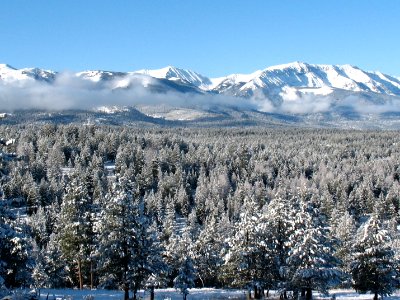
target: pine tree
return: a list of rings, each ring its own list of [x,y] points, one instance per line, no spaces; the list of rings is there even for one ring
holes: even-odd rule
[[[339,209],[334,209],[332,213],[331,228],[331,232],[332,238],[338,240],[338,245],[335,251],[335,255],[340,261],[340,268],[344,274],[350,274],[350,264],[352,260],[354,240],[356,233],[356,226],[354,218],[349,214],[347,210],[343,211],[343,207]],[[345,280],[342,282],[343,286],[348,287],[351,285],[350,276],[345,276]]]
[[[262,245],[262,238],[257,231],[257,225],[259,221],[259,210],[253,198],[245,198],[239,222],[235,226],[235,232],[233,237],[229,241],[229,251],[225,258],[225,263],[224,270],[225,274],[231,281],[233,285],[238,287],[247,288],[249,292],[253,289],[255,290],[256,297],[260,297],[259,292],[262,287],[262,262],[265,258]]]
[[[205,226],[194,243],[195,266],[198,271],[200,280],[201,280],[203,286],[215,286],[218,284],[217,279],[224,261],[222,257],[222,253],[225,246],[226,246],[220,231],[220,224],[216,222],[215,217],[213,216],[207,219]]]
[[[172,236],[172,239],[169,244],[167,249],[167,253],[170,267],[171,267],[171,274],[173,274],[173,284],[175,288],[180,290],[183,296],[183,299],[185,299],[189,293],[189,288],[195,287],[195,280],[197,273],[193,260],[195,255],[193,251],[193,242],[189,227],[184,227],[181,232],[175,231]]]
[[[383,226],[378,216],[378,212],[373,212],[369,219],[361,228],[354,246],[354,251],[353,260],[350,266],[353,279],[353,287],[358,291],[364,293],[370,290],[374,295],[374,300],[378,300],[378,295],[384,296],[389,295],[394,291],[397,286],[398,282],[396,278],[398,275],[396,262],[394,258],[394,252],[391,247],[391,238],[389,232]]]
[[[288,241],[290,236],[293,232],[294,210],[291,203],[291,196],[278,188],[278,191],[272,199],[271,202],[265,205],[257,227],[262,239],[261,242],[264,248],[264,253],[265,257],[263,269],[264,269],[263,273],[265,285],[270,288],[275,288],[284,292],[286,296],[286,284],[289,279],[285,277],[286,259],[288,255],[289,249]]]
[[[31,272],[31,263],[28,256],[30,249],[29,237],[27,236],[28,232],[24,223],[19,221],[17,216],[12,211],[10,208],[10,201],[6,200],[1,197],[0,200],[0,292],[6,288],[29,285],[29,279]]]
[[[49,276],[45,270],[46,266],[45,258],[42,254],[42,252],[36,243],[34,243],[32,251],[32,255],[33,255],[35,261],[35,265],[32,271],[32,276],[34,283],[35,288],[51,287],[48,285],[49,281]]]
[[[60,244],[56,235],[57,234],[51,234],[47,246],[41,250],[38,254],[38,259],[39,261],[36,267],[37,272],[44,272],[44,275],[39,275],[43,278],[47,278],[47,281],[35,282],[39,284],[43,284],[45,287],[56,288],[61,288],[71,284],[73,280],[70,278],[70,274],[68,268],[68,264],[64,257],[62,253]],[[43,264],[41,265],[41,260],[43,260]],[[41,266],[45,267],[41,270]]]
[[[60,218],[57,227],[57,238],[60,244],[63,257],[67,262],[72,272],[72,278],[77,279],[79,288],[83,288],[85,276],[85,269],[90,262],[91,254],[93,250],[94,235],[93,230],[92,207],[92,200],[89,195],[87,188],[77,171],[73,173],[66,189],[61,206]]]
[[[286,262],[288,267],[290,284],[293,289],[300,292],[307,299],[312,299],[312,290],[318,290],[326,294],[329,287],[333,285],[338,284],[341,280],[341,273],[338,268],[338,260],[333,256],[334,250],[333,241],[329,239],[329,231],[324,217],[320,212],[318,208],[312,200],[312,195],[304,188],[298,193],[297,197],[299,204],[299,210],[296,215],[295,219],[294,230],[289,239],[286,246],[290,248]]]
[[[125,178],[121,177],[114,182],[109,193],[105,196],[105,200],[96,225],[96,230],[98,234],[98,254],[100,261],[100,270],[103,274],[100,279],[100,283],[105,287],[112,288],[119,286],[124,290],[124,299],[129,300],[129,266],[133,259],[133,253],[135,245],[135,237],[136,219],[134,201],[134,190],[133,183],[129,181]]]
[[[155,222],[152,225],[150,218],[145,214],[143,200],[136,203],[136,211],[130,212],[136,215],[135,242],[132,252],[132,259],[129,264],[129,272],[128,279],[130,280],[133,293],[133,299],[136,300],[136,297],[138,290],[144,287],[151,277],[156,278],[160,278],[167,273],[167,266],[163,259],[163,253],[164,249],[161,245],[159,236]],[[151,285],[150,288],[154,288]]]
[[[114,184],[110,192],[106,195],[106,199],[100,215],[97,228],[99,236],[99,252],[101,263],[101,269],[104,275],[102,278],[102,284],[114,286],[116,284],[122,287],[125,293],[125,299],[129,299],[129,289],[133,290],[133,296],[136,300],[137,291],[145,286],[151,276],[159,277],[166,272],[166,265],[163,260],[163,249],[160,243],[159,236],[156,225],[151,223],[151,219],[146,215],[143,199],[136,194],[136,190],[133,183],[124,177],[120,177]]]
[[[194,277],[195,271],[192,259],[189,255],[183,258],[180,266],[178,270],[178,275],[175,277],[174,282],[174,286],[175,288],[180,290],[183,296],[183,300],[186,300],[187,296],[189,293],[189,288],[193,288],[195,285],[194,281],[195,279],[195,275]]]

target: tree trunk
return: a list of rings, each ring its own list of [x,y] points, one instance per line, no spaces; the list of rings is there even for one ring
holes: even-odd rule
[[[82,263],[80,259],[78,261],[78,271],[79,285],[79,289],[82,290],[83,288],[83,284],[82,269]]]
[[[246,299],[247,300],[251,299],[251,290],[247,290]]]
[[[254,286],[254,299],[259,299],[258,288],[257,286]]]
[[[127,285],[124,285],[124,300],[129,300],[129,289]]]
[[[92,290],[93,288],[93,281],[94,277],[93,270],[93,262],[91,259],[90,264],[90,284]]]
[[[306,295],[305,299],[307,300],[311,300],[312,298],[312,290],[311,288],[307,288],[306,290],[306,294],[305,297]]]
[[[133,300],[137,300],[137,295],[136,297],[137,293],[137,291],[135,288],[133,291]]]
[[[154,300],[155,295],[154,290],[154,286],[151,286],[150,289],[150,300]]]
[[[261,299],[262,297],[262,288],[258,287],[254,287],[254,299]]]
[[[306,291],[305,289],[301,289],[301,294],[300,295],[301,299],[305,299]]]
[[[202,284],[203,289],[205,286],[204,282],[200,274],[199,273],[199,278]]]
[[[299,299],[299,294],[298,290],[294,290],[293,293],[293,299]],[[287,298],[287,295],[286,296]]]
[[[378,300],[378,292],[376,292],[375,291],[373,300]]]

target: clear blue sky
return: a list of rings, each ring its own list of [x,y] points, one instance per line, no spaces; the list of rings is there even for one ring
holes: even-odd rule
[[[396,0],[243,0],[125,0],[106,1],[98,0],[5,0],[0,2],[0,63],[7,63],[18,68],[36,66],[60,71],[65,70],[76,71],[90,69],[129,71],[145,68],[159,68],[169,65],[191,69],[211,77],[225,75],[236,72],[247,73],[273,65],[295,61],[330,64],[352,64],[367,70],[377,70],[400,77],[400,1]]]

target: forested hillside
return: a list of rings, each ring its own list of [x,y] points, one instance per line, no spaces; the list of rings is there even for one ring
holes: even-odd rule
[[[266,289],[281,289],[283,298],[287,290],[310,298],[312,290],[326,291],[332,286],[353,287],[360,291],[371,291],[377,295],[389,294],[397,285],[398,260],[400,253],[399,225],[400,189],[400,137],[398,132],[261,129],[141,129],[114,127],[44,125],[40,126],[1,126],[0,270],[0,291],[21,286],[52,287],[94,287],[119,288],[136,293],[137,289],[176,286],[185,295],[190,287],[238,287],[252,289],[257,299]]]

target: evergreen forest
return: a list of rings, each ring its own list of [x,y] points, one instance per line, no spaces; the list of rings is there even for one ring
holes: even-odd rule
[[[394,131],[365,131],[313,129],[217,128],[154,128],[142,129],[129,127],[60,125],[47,124],[31,126],[0,126],[0,296],[15,288],[28,287],[121,289],[125,291],[125,299],[137,299],[138,290],[171,287],[179,288],[185,300],[191,287],[246,288],[256,300],[267,296],[270,289],[279,291],[282,299],[293,297],[312,298],[312,291],[328,292],[331,287],[352,288],[360,292],[371,292],[375,299],[392,293],[399,285],[400,233],[400,134]]]

